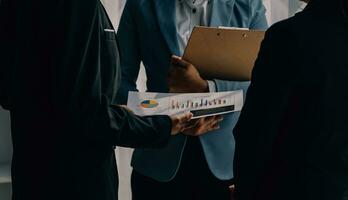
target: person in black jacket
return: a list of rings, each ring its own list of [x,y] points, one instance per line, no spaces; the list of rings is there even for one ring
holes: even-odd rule
[[[13,200],[116,200],[118,183],[114,150],[115,146],[146,148],[159,148],[165,146],[171,135],[186,131],[192,114],[177,116],[138,117],[122,106],[115,105],[115,95],[118,89],[120,80],[119,57],[115,32],[102,4],[97,0],[62,0],[50,1],[38,0],[32,1],[7,0],[1,1],[0,12],[1,41],[0,45],[0,105],[11,112],[13,147],[12,179],[13,183]],[[217,120],[211,120],[206,126],[216,127]],[[192,132],[187,135],[196,135]]]
[[[235,173],[235,195],[237,200],[255,200],[259,199],[276,200],[348,200],[348,194],[348,92],[346,88],[348,76],[348,35],[347,0],[311,0],[304,11],[289,19],[276,24],[268,30],[253,71],[251,85],[248,91],[245,105],[238,123],[234,131],[236,140]]]

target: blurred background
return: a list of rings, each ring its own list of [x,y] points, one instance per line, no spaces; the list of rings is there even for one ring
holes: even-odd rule
[[[11,145],[10,126],[9,113],[0,108],[0,200],[10,200],[11,194],[11,188],[10,167],[12,151]],[[297,12],[303,9],[305,5],[297,0],[263,0],[264,4],[267,9],[267,18],[270,26],[274,23],[287,18],[293,15]],[[119,170],[119,178],[120,182],[119,195],[119,200],[131,200],[130,179],[131,170],[130,161],[133,150],[125,148],[118,148],[116,151]],[[117,29],[119,20],[126,0],[101,0],[106,8],[109,15],[114,25],[115,29]],[[146,89],[145,82],[146,84],[146,78],[143,67],[139,75],[137,86],[140,91],[145,91]]]

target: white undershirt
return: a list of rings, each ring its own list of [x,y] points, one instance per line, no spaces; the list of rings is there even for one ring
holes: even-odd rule
[[[195,26],[209,26],[210,22],[212,6],[212,0],[176,0],[176,27],[178,39],[179,48],[181,56],[183,55],[185,49],[192,31]],[[216,92],[216,86],[213,81],[208,81],[209,89],[210,92]]]
[[[179,47],[181,55],[183,54],[192,31],[195,26],[209,26],[210,22],[211,14],[211,0],[176,0],[176,25]]]

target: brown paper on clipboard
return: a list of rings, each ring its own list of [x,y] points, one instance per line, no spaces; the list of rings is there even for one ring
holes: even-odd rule
[[[195,27],[190,38],[184,54],[183,59],[193,64],[204,78],[211,79],[233,80],[238,81],[247,81],[251,79],[252,70],[259,52],[261,43],[264,37],[265,32],[263,31],[246,30],[236,29],[215,28],[207,27]]]

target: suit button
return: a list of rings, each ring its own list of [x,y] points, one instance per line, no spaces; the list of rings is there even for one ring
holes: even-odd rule
[[[194,13],[198,12],[197,11],[197,9],[195,8],[191,11]]]

